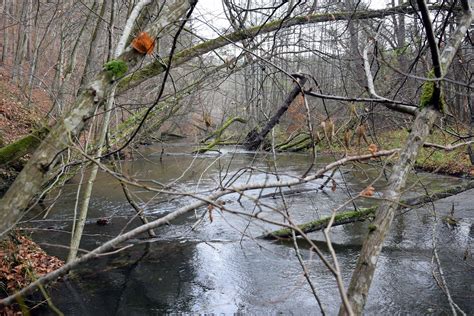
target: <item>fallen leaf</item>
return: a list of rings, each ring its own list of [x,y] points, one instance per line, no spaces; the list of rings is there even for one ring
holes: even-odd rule
[[[360,195],[365,197],[369,197],[373,196],[373,195],[375,191],[374,187],[370,186],[366,187],[360,194]]]
[[[377,145],[372,143],[372,144],[369,145],[368,150],[372,153],[370,154],[375,155],[376,152],[377,154],[378,149]]]

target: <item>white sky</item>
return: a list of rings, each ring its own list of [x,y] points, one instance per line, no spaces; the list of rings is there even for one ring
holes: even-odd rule
[[[217,36],[217,33],[212,29],[216,27],[218,31],[222,33],[225,29],[229,27],[229,24],[224,14],[222,0],[199,0],[194,12],[194,16],[197,20],[194,25],[198,34],[207,38],[213,38]],[[369,6],[373,9],[380,9],[384,8],[391,3],[391,0],[363,0],[364,2],[369,3]]]

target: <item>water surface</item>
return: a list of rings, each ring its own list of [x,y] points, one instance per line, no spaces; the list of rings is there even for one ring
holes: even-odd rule
[[[256,237],[276,227],[247,217],[213,211],[212,223],[204,209],[199,209],[157,229],[158,237],[152,240],[141,237],[129,242],[134,246],[123,251],[94,260],[83,265],[64,281],[56,284],[51,292],[53,303],[67,315],[133,315],[175,313],[233,313],[318,315],[320,311],[299,265],[292,242],[263,240]],[[440,277],[433,260],[433,244],[437,247],[442,268],[453,300],[468,314],[474,314],[474,262],[472,252],[474,191],[471,190],[428,206],[397,214],[379,261],[366,309],[367,315],[416,314],[447,314],[450,309],[445,293],[438,284]],[[122,169],[129,175],[150,183],[173,184],[173,188],[204,193],[223,184],[275,180],[275,170],[282,179],[301,176],[311,164],[311,156],[303,154],[276,154],[247,152],[230,147],[221,150],[221,154],[191,155],[192,146],[164,146],[147,147],[132,161],[122,161]],[[283,216],[270,208],[282,209],[286,205],[293,221],[302,222],[326,215],[380,176],[374,186],[378,192],[384,188],[385,178],[373,161],[372,166],[358,164],[345,166],[335,173],[336,191],[331,190],[332,182],[324,190],[318,190],[324,179],[298,186],[306,191],[298,194],[285,194],[285,203],[271,196],[276,189],[255,190],[237,203],[237,194],[225,197],[226,207],[243,212],[260,212],[269,219],[281,221]],[[140,223],[130,219],[135,213],[126,200],[119,184],[109,175],[101,173],[95,185],[89,215],[81,248],[89,250],[121,232],[128,222],[127,231]],[[68,253],[61,245],[68,245],[77,186],[80,178],[76,177],[65,189],[60,199],[46,220],[38,219],[27,224],[38,230],[32,235],[52,253],[64,259]],[[331,235],[346,285],[354,268],[361,242],[367,231],[367,223],[355,223],[333,228]],[[313,282],[328,314],[336,314],[340,302],[335,280],[304,240],[298,243]],[[190,203],[192,198],[163,195],[132,188],[150,218],[160,217]],[[405,196],[413,196],[427,189],[437,189],[459,183],[459,179],[415,172],[410,179]],[[329,254],[321,232],[309,234],[329,259]],[[441,219],[453,210],[460,223],[455,227],[449,227]],[[331,161],[332,157],[319,157],[315,168]],[[97,226],[97,218],[109,218],[109,225]],[[374,200],[358,201],[356,207],[373,205]],[[259,209],[250,199],[264,195]],[[204,219],[194,230],[190,229],[202,214]]]

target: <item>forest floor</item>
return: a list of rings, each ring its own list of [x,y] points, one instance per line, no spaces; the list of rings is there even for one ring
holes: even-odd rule
[[[28,102],[27,92],[23,91],[20,87],[12,83],[7,71],[0,66],[0,147],[11,143],[30,133],[42,124],[39,123],[46,117],[51,105],[51,101],[46,92],[41,89],[33,89],[31,102]],[[13,180],[25,161],[25,157],[18,161],[14,161],[6,166],[0,166],[0,193],[4,191]]]
[[[422,148],[417,157],[415,164],[415,168],[424,171],[463,177],[474,176],[474,167],[471,163],[467,151],[466,146],[462,146],[449,151],[431,147],[426,147]],[[372,141],[377,144],[377,150],[395,148],[400,148],[404,145],[409,133],[405,128],[398,130],[394,130],[378,133],[376,137],[370,137],[369,142]],[[455,137],[439,130],[435,130],[428,138],[427,142],[444,146],[451,144],[455,145],[457,140]],[[370,145],[365,144],[360,147],[368,154]],[[353,154],[357,154],[359,150],[356,145],[350,152]],[[344,151],[344,148],[334,146],[336,151]],[[462,131],[455,131],[460,134],[465,134],[466,130]]]
[[[423,147],[416,158],[415,167],[428,172],[441,173],[456,176],[474,176],[474,167],[471,163],[466,146],[462,146],[449,151],[430,147]],[[402,146],[408,136],[408,131],[404,130],[390,131],[392,132],[382,133],[378,140],[385,149]],[[457,144],[458,138],[440,130],[436,130],[428,136],[427,142],[444,146],[453,145]],[[454,131],[458,134],[467,134],[466,130]]]
[[[47,255],[39,246],[26,236],[17,232],[12,232],[0,242],[0,298],[11,294],[25,286],[40,276],[54,270],[63,265],[62,261],[55,257]],[[50,107],[51,101],[45,92],[38,89],[33,90],[32,99],[29,105],[25,92],[17,86],[11,83],[6,73],[0,67],[0,147],[11,143],[32,132],[46,115]],[[4,181],[5,185],[13,181],[22,165],[23,161],[17,161],[7,166],[0,166],[0,186]],[[0,308],[0,315],[22,315],[22,308],[17,304],[13,306]]]
[[[38,278],[63,266],[64,262],[56,257],[46,254],[36,243],[26,236],[18,232],[10,233],[8,237],[0,241],[0,298],[7,294],[11,294],[26,286]],[[27,303],[23,300],[18,300],[18,303],[11,306],[0,307],[0,315],[16,315],[20,314],[26,306],[20,306]],[[41,289],[45,299],[48,300],[45,290]]]
[[[31,132],[37,123],[45,117],[51,106],[51,101],[46,92],[41,89],[34,89],[32,95],[32,99],[29,106],[26,93],[16,85],[11,82],[7,75],[7,73],[0,68],[0,146],[10,143]]]

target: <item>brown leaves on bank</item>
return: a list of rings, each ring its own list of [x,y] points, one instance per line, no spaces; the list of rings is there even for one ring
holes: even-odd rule
[[[56,257],[47,255],[37,244],[27,237],[14,232],[14,234],[0,242],[0,297],[5,297],[21,289],[38,278],[63,266],[64,262]],[[16,315],[18,312],[11,307],[0,307],[0,315]]]

